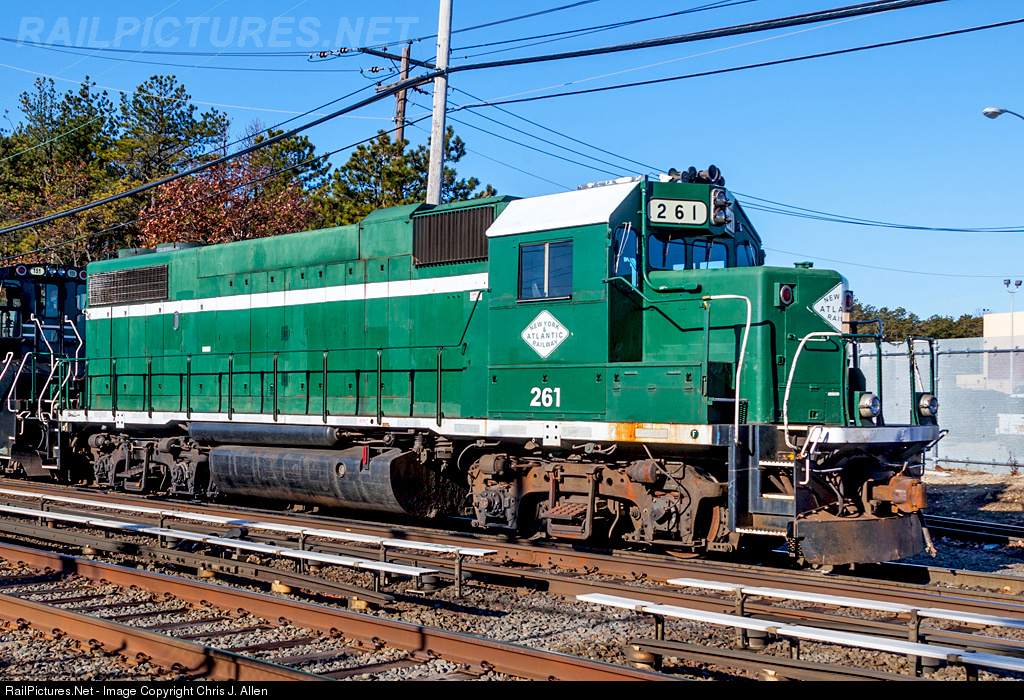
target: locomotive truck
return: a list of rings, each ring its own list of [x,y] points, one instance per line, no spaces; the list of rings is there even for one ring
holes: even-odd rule
[[[414,204],[375,211],[357,224],[217,245],[170,244],[89,265],[84,356],[60,360],[58,373],[39,390],[53,406],[37,453],[55,476],[135,492],[160,492],[196,498],[272,499],[294,504],[424,517],[469,516],[476,527],[512,534],[661,545],[699,551],[730,551],[749,543],[786,541],[794,558],[821,566],[912,557],[923,550],[924,453],[940,436],[934,390],[915,392],[912,414],[899,420],[884,413],[880,368],[869,392],[859,349],[881,338],[848,321],[853,297],[843,276],[802,263],[792,268],[767,267],[760,237],[714,167],[653,179],[630,178],[534,198],[493,197],[435,206]]]

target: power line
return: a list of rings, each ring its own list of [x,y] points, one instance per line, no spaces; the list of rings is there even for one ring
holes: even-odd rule
[[[517,167],[510,164],[506,161],[496,159],[486,155],[478,151],[466,148],[466,152],[492,161],[506,167],[526,175],[543,181],[556,186],[564,190],[569,191],[573,188],[546,178],[536,174]],[[417,124],[411,124],[424,133],[430,133],[427,129]]]
[[[605,86],[530,97],[491,100],[480,104],[465,105],[459,109],[474,109],[481,106],[493,106],[520,103],[629,88],[723,74],[780,65],[821,58],[828,57],[946,37],[1023,23],[1024,19],[1008,21],[898,40],[777,60],[668,77]]]
[[[948,0],[878,0],[859,5],[818,12],[675,36],[561,53],[519,58],[449,67],[446,71],[436,71],[382,88],[375,96],[366,99],[260,143],[252,145],[237,152],[139,187],[122,194],[109,197],[59,213],[2,229],[0,235],[6,234],[48,222],[143,192],[165,183],[200,171],[231,159],[271,145],[329,120],[366,106],[410,87],[427,82],[442,74],[598,55],[669,45],[819,22],[943,2]]]
[[[449,67],[449,73],[498,67],[504,67],[617,53],[627,51],[675,45],[717,38],[740,35],[878,13],[945,2],[950,0],[876,0],[867,3],[769,20],[666,37],[557,53],[506,59],[498,61],[473,63]]]
[[[425,77],[421,76],[396,83],[384,88],[376,94],[288,131],[246,147],[235,152],[191,168],[139,186],[125,192],[99,199],[84,205],[2,229],[0,236],[34,226],[43,224],[113,202],[126,197],[133,196],[170,182],[202,171],[233,159],[267,147],[296,135],[313,127],[386,98],[403,89],[425,82],[434,76]]]
[[[135,55],[142,53],[150,55],[185,56],[235,58],[266,58],[299,57],[308,55],[308,51],[270,51],[248,52],[176,51],[145,48],[141,49],[126,49],[110,47],[73,47],[64,45],[66,49],[79,48],[96,52],[119,53],[127,53]],[[56,47],[56,45],[11,38],[0,36],[0,41],[11,43],[21,46],[30,46],[36,48],[45,48]]]
[[[451,30],[450,34],[472,31],[477,29],[509,23],[524,19],[553,13],[593,3],[601,0],[583,0],[571,4],[522,15],[464,28]],[[354,47],[343,47],[338,49],[321,51],[307,54],[310,58],[317,57],[321,59],[329,59],[377,48],[386,48],[389,44],[402,43],[416,43],[438,37],[434,34],[398,42],[387,42],[370,46]]]
[[[315,161],[374,140],[378,135],[350,144],[326,153],[322,156],[317,156],[276,170],[258,177],[180,204],[170,208],[160,210],[132,220],[120,223],[102,230],[94,232],[44,247],[0,259],[0,264],[5,263],[31,255],[47,252],[61,247],[109,233],[125,227],[180,210],[243,187],[260,182]],[[414,126],[431,116],[429,114],[407,123]],[[393,127],[388,133],[395,131],[398,127]]]
[[[453,52],[542,39],[531,44],[524,44],[466,56],[466,58],[514,50],[565,39],[573,38],[648,22],[710,10],[730,7],[760,1],[758,0],[719,0],[708,4],[684,10],[664,14],[570,30],[566,30],[513,39],[502,40],[455,48]]]
[[[939,227],[894,223],[832,214],[762,199],[731,190],[737,196],[770,203],[777,206],[767,206],[753,202],[744,203],[744,208],[757,211],[832,223],[928,232],[981,233],[1024,233],[1024,227],[1019,226],[1003,227],[981,227],[973,228],[951,227]]]
[[[479,105],[476,105],[471,108],[475,109],[481,106],[492,106],[499,111],[509,115],[548,132],[608,155],[618,158],[623,161],[637,165],[651,172],[658,172],[660,169],[654,166],[637,161],[605,149],[599,147],[522,116],[489,102],[482,101]],[[458,88],[454,88],[455,91],[462,93],[475,100],[482,99],[478,97]],[[585,157],[591,157],[577,151],[572,151]],[[478,116],[487,117],[479,112],[476,112]],[[533,137],[549,143],[552,143],[535,136]],[[557,147],[564,148],[562,145]],[[459,110],[464,107],[458,107]]]
[[[600,0],[581,0],[571,4],[508,18],[460,29],[453,30],[452,33],[458,33],[472,31],[478,29],[495,26],[562,11],[567,9],[571,9],[585,5],[592,4]],[[436,38],[436,34],[421,38],[423,39]]]
[[[942,273],[902,269],[877,266],[827,258],[771,248],[764,247],[763,250],[774,252],[781,253],[798,257],[804,257],[812,259],[852,266],[906,274],[912,274],[928,276],[963,278],[986,279],[1005,278],[1005,275],[973,275],[949,273]]]
[[[128,63],[166,67],[211,70],[251,72],[319,73],[343,73],[362,72],[359,68],[345,69],[284,68],[262,68],[235,66],[212,66],[201,64],[195,65],[172,63],[160,61],[149,61],[131,58],[123,58],[116,56],[95,55],[95,52],[87,53],[89,49],[76,47],[60,47],[51,45],[31,43],[26,45],[55,52],[76,55],[121,63]],[[0,37],[0,41],[15,41],[8,38]],[[216,57],[220,54],[212,54],[212,57]]]
[[[288,119],[268,127],[261,129],[259,133],[265,131],[269,134],[271,130],[276,129],[300,118],[314,114],[319,110],[351,97],[372,87],[370,84],[340,97],[320,105]],[[207,157],[219,151],[223,151],[230,147],[246,141],[251,137],[246,136],[225,144],[219,145],[205,153],[199,154],[196,159]],[[167,156],[170,157],[182,152],[201,142],[204,138],[200,138],[184,144]],[[309,160],[308,162],[312,162],[319,159],[326,159],[330,154],[326,154]],[[66,132],[50,140],[52,141],[71,132]],[[39,143],[35,148],[44,145]],[[15,156],[8,156],[9,159]],[[124,193],[127,197],[128,192]],[[20,155],[20,153],[14,155]]]

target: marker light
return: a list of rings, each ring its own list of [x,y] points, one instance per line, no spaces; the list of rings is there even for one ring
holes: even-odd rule
[[[843,306],[845,312],[851,312],[853,308],[854,304],[854,295],[852,291],[844,292]]]
[[[787,306],[793,303],[794,299],[793,289],[791,285],[781,285],[779,289],[779,301],[783,306]]]
[[[16,273],[19,275],[24,275],[27,273],[27,269],[25,265],[20,265],[16,267]]]

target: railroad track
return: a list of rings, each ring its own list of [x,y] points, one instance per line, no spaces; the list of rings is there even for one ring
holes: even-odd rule
[[[953,597],[932,587],[871,582],[866,579],[791,572],[768,571],[758,567],[720,566],[707,562],[672,562],[650,556],[638,559],[577,552],[570,554],[547,545],[529,554],[513,551],[512,545],[499,547],[498,562],[466,562],[463,571],[481,580],[500,581],[568,596],[596,593],[613,596],[635,594],[641,585],[644,596],[657,604],[698,609],[722,614],[734,610],[737,602],[732,598],[652,586],[659,573],[667,578],[696,575],[733,585],[781,585],[825,595],[849,594],[867,600],[879,596],[911,606],[928,607],[943,605],[973,614],[1003,614],[1009,617],[1024,617],[1018,598],[999,594]],[[747,600],[744,614],[782,624],[810,623],[825,629],[902,640],[908,637],[907,621],[896,616],[886,620],[852,618],[847,611],[817,608],[793,609],[765,601]],[[766,669],[764,656],[744,649],[725,650],[656,639],[638,639],[626,647],[640,656],[629,660],[643,663],[645,654],[687,659],[694,663],[718,658],[717,663],[734,668]],[[988,640],[978,634],[983,627],[966,625],[958,629],[919,629],[919,639],[934,644],[971,646],[1013,656],[1024,655],[1024,647],[1011,642]],[[827,667],[804,661],[769,662],[775,676],[799,678],[877,677],[847,666]],[[403,553],[397,558],[409,565],[437,567],[443,577],[454,578],[455,570],[449,561],[423,552]],[[373,603],[388,603],[388,592],[351,588],[333,593],[364,599],[378,597]],[[310,526],[323,526],[323,520],[294,514],[286,517],[292,527],[308,520]],[[352,555],[351,548],[306,543],[311,549]],[[116,549],[122,546],[112,539],[94,537],[93,546]],[[61,530],[33,524],[35,537],[52,536]],[[283,544],[266,532],[256,538],[262,543]],[[315,576],[303,582],[308,590],[316,591]],[[611,573],[630,580],[605,580]],[[434,534],[433,539],[450,539],[454,536]],[[277,514],[261,513],[254,517],[281,517]],[[229,570],[239,564],[230,562],[221,565]],[[240,520],[239,512],[233,511],[233,522]]]
[[[93,647],[100,647],[192,677],[220,680],[260,681],[339,678],[378,673],[404,667],[425,667],[427,677],[436,676],[429,665],[441,659],[456,668],[445,675],[454,678],[470,678],[494,672],[517,678],[579,680],[638,680],[659,678],[649,672],[507,644],[480,637],[443,631],[319,605],[148,572],[2,543],[0,558],[52,574],[47,580],[27,585],[18,579],[0,591],[0,618],[14,626],[49,630],[58,637],[69,636]],[[344,667],[313,673],[294,667],[310,665]],[[250,656],[273,652],[273,661]],[[74,577],[56,574],[74,571]]]
[[[979,542],[1002,545],[1024,542],[1024,527],[1004,524],[983,522],[943,516],[927,515],[926,522],[932,535],[942,535],[966,541]]]

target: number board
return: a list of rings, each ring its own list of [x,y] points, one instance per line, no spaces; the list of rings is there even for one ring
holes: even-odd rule
[[[653,223],[679,225],[702,225],[707,222],[708,210],[707,204],[701,201],[688,200],[656,199],[649,200],[648,211],[649,220]]]

